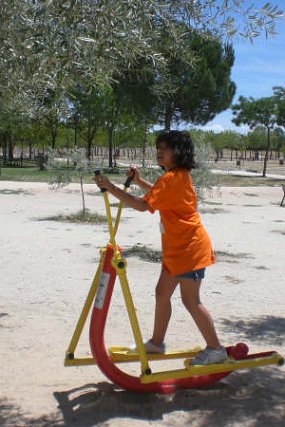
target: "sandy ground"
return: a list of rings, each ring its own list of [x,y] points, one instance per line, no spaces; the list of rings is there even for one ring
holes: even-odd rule
[[[0,310],[0,426],[9,426],[141,426],[281,426],[285,426],[285,368],[275,366],[231,373],[226,379],[205,389],[177,391],[174,395],[138,394],[121,390],[106,379],[96,366],[76,367],[63,367],[65,353],[97,267],[99,248],[105,245],[108,235],[106,225],[85,225],[51,221],[49,217],[60,214],[74,213],[81,208],[79,186],[71,185],[62,190],[52,191],[44,183],[0,182],[1,289]],[[283,195],[281,187],[252,187],[248,188],[222,188],[210,195],[201,210],[202,219],[212,239],[218,260],[208,271],[203,287],[203,301],[212,313],[222,342],[228,346],[241,341],[248,343],[251,352],[275,349],[285,356],[285,285],[284,255],[285,251],[285,209],[278,205]],[[155,283],[160,269],[159,264],[144,261],[135,257],[129,257],[127,272],[144,338],[148,338],[152,328]],[[124,209],[117,241],[125,249],[139,243],[153,249],[160,249],[158,216]],[[173,315],[167,336],[167,343],[170,348],[189,348],[204,344],[195,326],[183,307],[177,291],[173,298]],[[115,287],[106,333],[106,345],[127,345],[133,342],[119,286]],[[91,186],[86,186],[87,207],[94,211],[104,213],[102,195]],[[87,324],[77,348],[77,356],[90,355]],[[125,368],[135,372],[137,365],[130,365]]]

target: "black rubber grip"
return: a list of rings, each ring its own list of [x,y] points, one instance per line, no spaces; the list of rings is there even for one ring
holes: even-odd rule
[[[95,172],[95,176],[99,176],[101,174],[100,170],[95,170],[94,174]],[[101,192],[105,192],[108,191],[104,188],[100,188]]]
[[[133,180],[134,176],[135,175],[132,175],[128,177],[125,182],[124,185],[125,188],[129,188],[132,180]]]

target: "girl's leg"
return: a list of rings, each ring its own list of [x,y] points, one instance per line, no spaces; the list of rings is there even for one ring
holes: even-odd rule
[[[178,283],[178,279],[174,277],[169,275],[164,269],[161,273],[156,288],[156,300],[155,313],[153,333],[151,340],[153,344],[158,346],[163,343],[166,332],[171,315],[171,297]]]
[[[202,335],[205,340],[208,347],[216,349],[220,347],[220,343],[215,329],[214,324],[209,312],[207,310],[202,304],[200,300],[199,292],[200,290],[201,280],[185,279],[180,279],[180,286],[182,302],[191,315]]]

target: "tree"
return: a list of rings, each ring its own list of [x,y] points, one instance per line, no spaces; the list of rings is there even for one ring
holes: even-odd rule
[[[283,13],[275,6],[267,2],[260,8],[257,2],[248,3],[244,0],[213,0],[189,2],[188,0],[165,1],[159,0],[98,0],[45,0],[41,1],[1,0],[0,73],[8,73],[9,87],[14,86],[19,93],[28,90],[31,81],[52,88],[68,89],[72,85],[76,86],[79,76],[88,80],[90,86],[101,87],[113,81],[114,74],[118,71],[123,60],[126,70],[134,67],[141,58],[145,58],[162,73],[166,62],[160,43],[162,30],[177,54],[184,55],[185,40],[194,30],[201,36],[221,39],[232,38],[236,36],[252,39],[262,33],[269,35],[275,32],[274,23]]]
[[[238,156],[238,152],[242,153],[244,149],[245,151],[246,145],[244,139],[242,135],[236,132],[228,130],[228,131],[221,132],[217,134],[213,134],[215,135],[214,142],[214,147],[217,147],[216,152],[218,158],[218,153],[220,153],[226,148],[230,150],[231,152],[230,159],[232,162],[233,158],[233,151],[235,151],[235,157],[237,160]]]
[[[218,40],[206,39],[196,32],[192,33],[188,32],[188,37],[184,41],[184,48],[183,53],[177,55],[172,50],[169,42],[164,40],[165,55],[167,63],[166,75],[158,75],[157,80],[157,84],[168,85],[169,89],[166,93],[161,95],[161,101],[162,117],[165,129],[170,129],[172,122],[178,122],[182,121],[189,122],[193,124],[205,124],[214,118],[216,114],[224,110],[229,107],[234,96],[236,87],[234,83],[230,80],[231,68],[234,62],[234,53],[230,44],[223,44]],[[191,63],[190,58],[194,55],[196,59]]]
[[[30,107],[26,110],[26,114],[32,119],[36,120],[46,127],[49,135],[49,143],[53,151],[55,148],[58,131],[61,121],[65,118],[67,111],[66,99],[63,92],[60,90],[56,90],[53,88],[43,87],[39,92],[39,88],[35,88],[31,87],[29,93],[27,96],[27,101]],[[32,92],[34,88],[37,92]]]
[[[266,129],[262,126],[256,126],[252,131],[248,132],[246,136],[245,137],[247,146],[249,150],[254,152],[254,160],[259,160],[259,151],[264,150],[265,152],[266,148]]]
[[[112,164],[112,157],[113,135],[115,130],[124,131],[125,134],[128,129],[133,130],[136,138],[138,133],[143,132],[143,137],[144,145],[146,142],[146,134],[150,126],[157,122],[157,113],[155,107],[158,103],[153,89],[155,85],[155,68],[150,66],[147,60],[142,58],[135,68],[127,70],[122,64],[123,73],[119,73],[115,77],[115,81],[112,85],[107,100],[108,101],[106,122],[109,136],[109,168]]]
[[[85,81],[85,85],[82,81],[78,84],[76,89],[72,91],[69,99],[70,107],[70,113],[69,115],[74,126],[75,137],[74,140],[74,145],[78,146],[78,140],[77,136],[79,131],[80,136],[86,143],[86,155],[88,160],[90,161],[93,141],[98,129],[104,125],[104,116],[105,114],[102,94],[93,88],[89,90]]]
[[[272,137],[272,143],[273,149],[277,151],[277,157],[280,158],[280,153],[281,151],[284,155],[285,143],[285,133],[284,129],[278,127],[274,129]]]
[[[263,173],[263,177],[266,177],[266,172],[268,159],[268,155],[270,148],[270,131],[276,126],[277,122],[277,111],[276,100],[272,97],[267,97],[261,98],[257,100],[251,97],[250,98],[240,97],[237,104],[232,107],[234,117],[231,121],[238,126],[242,124],[246,124],[252,129],[253,129],[260,125],[264,126],[266,130],[267,136],[267,141],[264,160]]]
[[[70,168],[64,167],[63,163],[60,159],[60,153],[56,150],[50,150],[46,164],[47,169],[52,172],[52,176],[49,183],[52,189],[56,189],[61,188],[68,185],[72,180],[72,176],[76,176],[79,177],[80,187],[80,191],[82,203],[82,216],[84,217],[86,213],[86,208],[84,190],[83,179],[84,175],[91,172],[86,156],[85,149],[79,149],[75,147],[67,153],[67,163],[74,166]]]
[[[277,124],[282,127],[285,128],[285,88],[280,86],[276,87],[273,87],[274,95],[275,98],[277,103]]]

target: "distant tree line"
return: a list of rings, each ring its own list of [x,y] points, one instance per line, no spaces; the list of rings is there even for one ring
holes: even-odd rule
[[[237,125],[246,124],[252,129],[256,129],[257,131],[264,130],[266,133],[266,143],[264,161],[263,174],[264,178],[266,176],[267,164],[272,146],[274,140],[277,145],[277,149],[279,153],[281,148],[284,153],[284,141],[282,144],[282,139],[284,139],[285,119],[285,87],[279,87],[273,87],[273,95],[270,97],[263,97],[259,99],[240,97],[237,104],[232,107],[234,117],[232,121]]]

